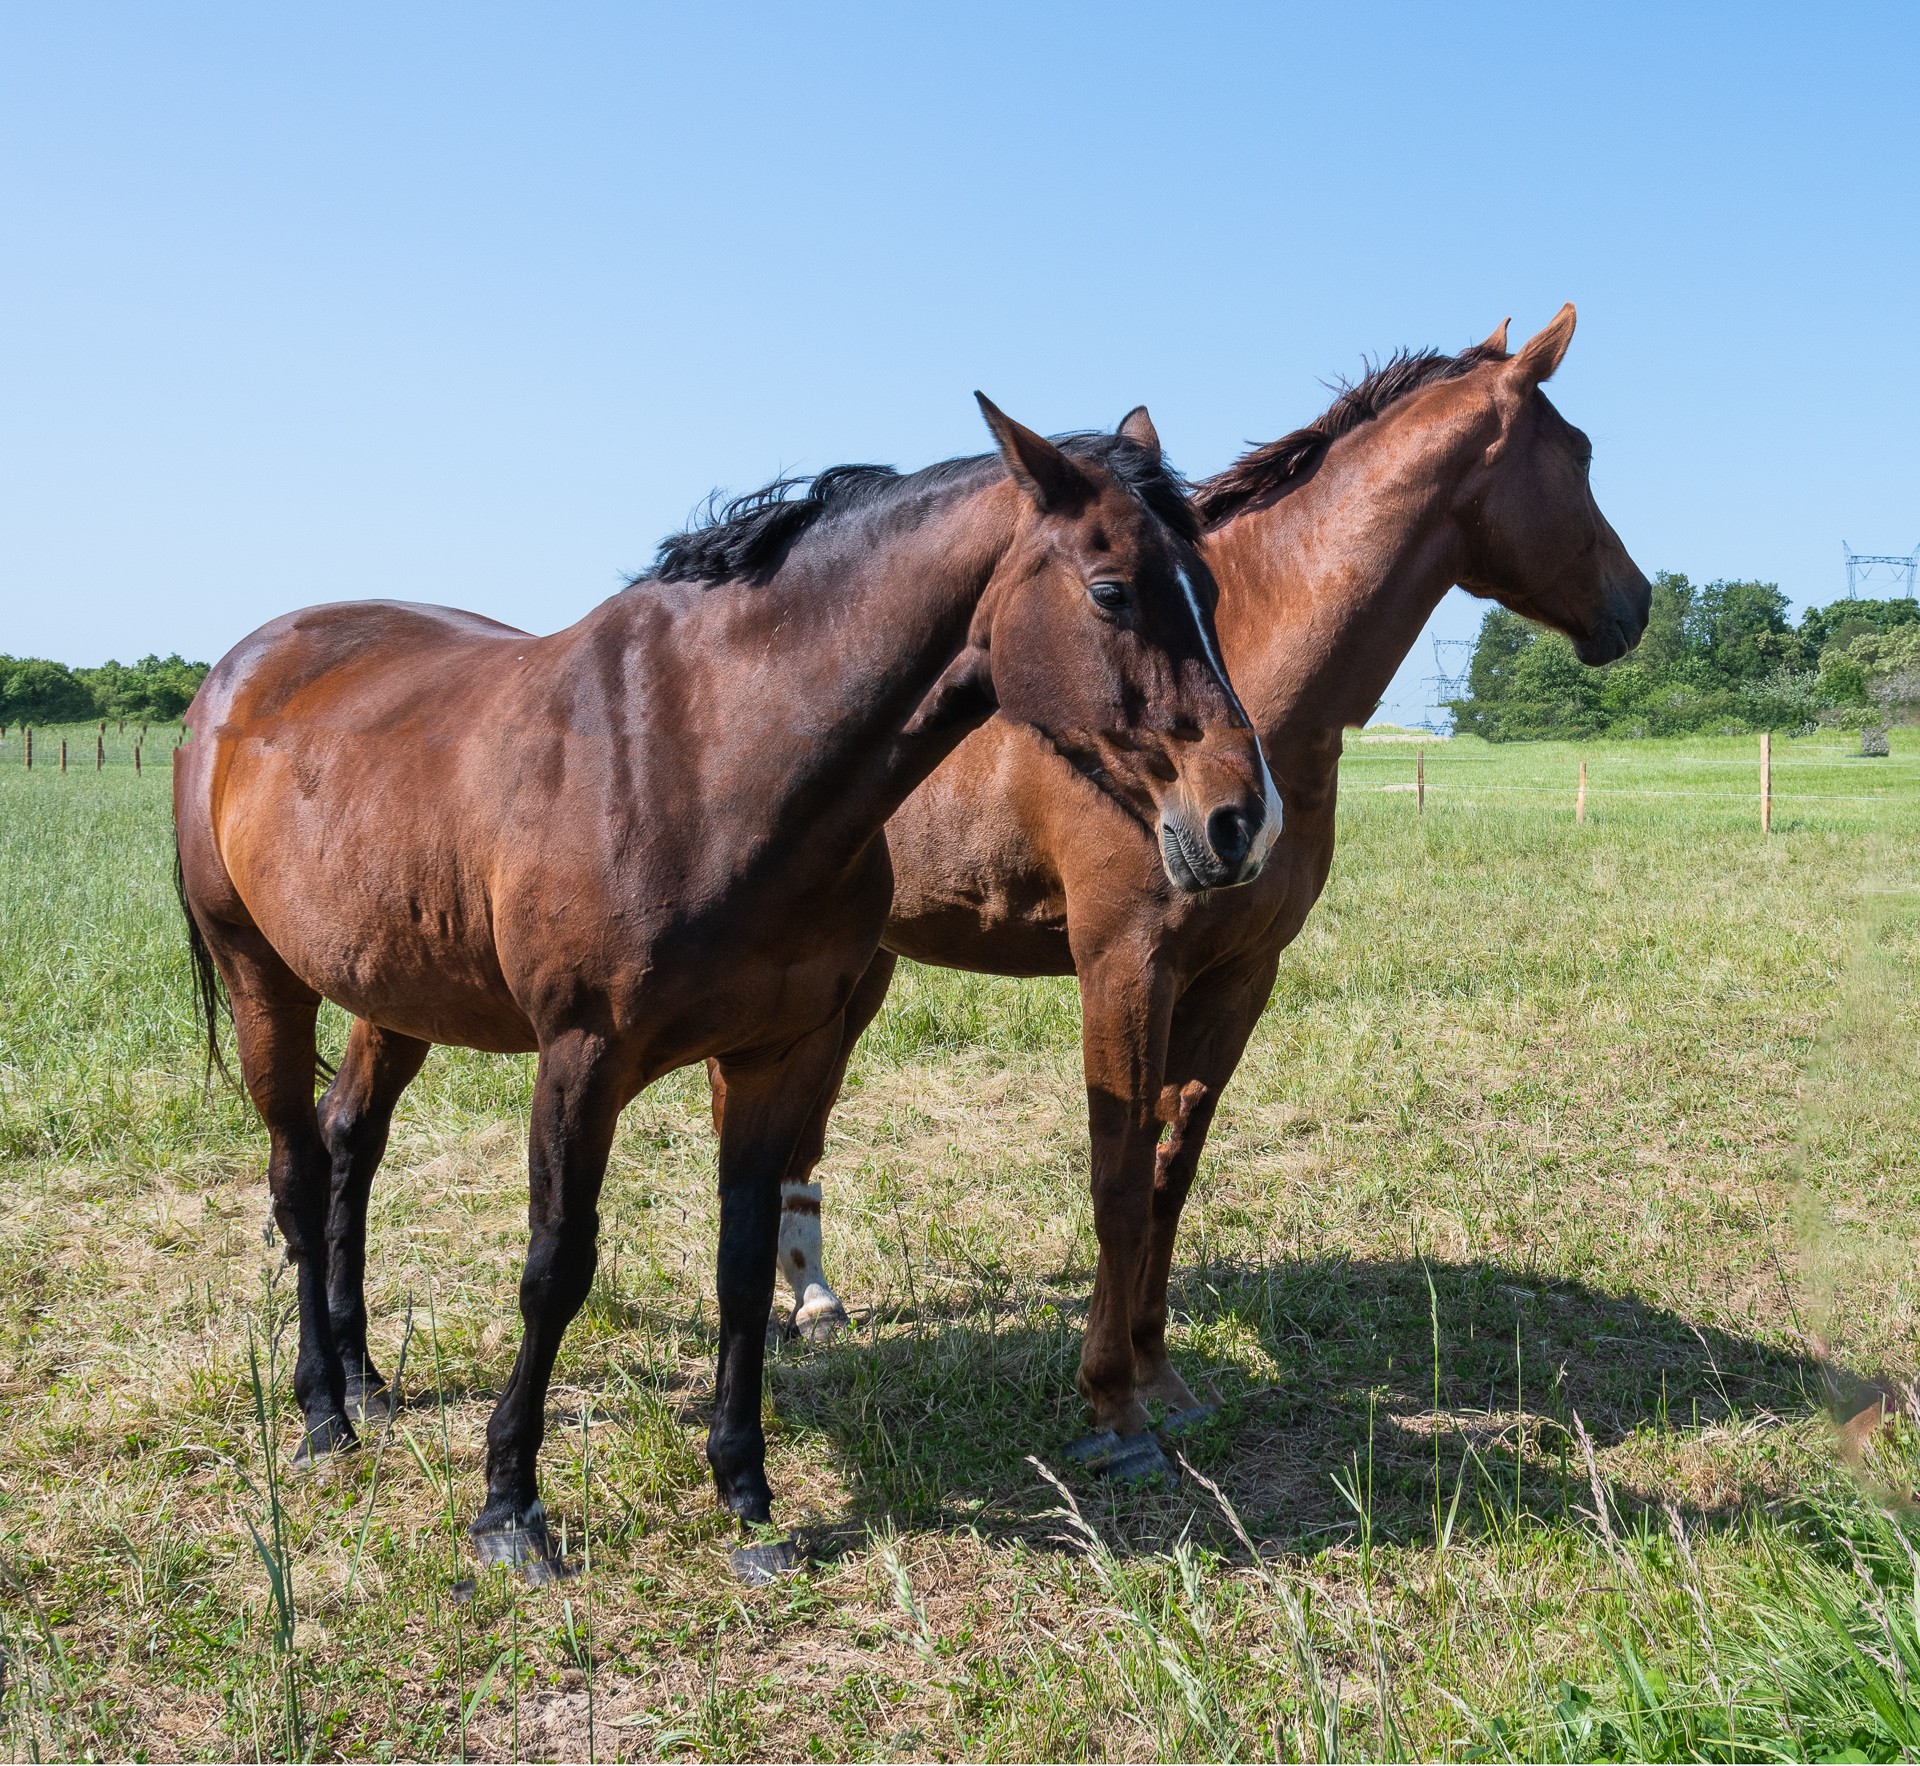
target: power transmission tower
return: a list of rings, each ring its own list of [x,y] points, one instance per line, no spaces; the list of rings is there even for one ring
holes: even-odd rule
[[[1430,703],[1424,727],[1438,735],[1451,734],[1452,715],[1448,702],[1466,696],[1475,640],[1449,639],[1435,637],[1433,644],[1436,673],[1425,681],[1430,691]]]
[[[1857,599],[1857,588],[1861,583],[1872,584],[1876,570],[1884,570],[1888,577],[1901,585],[1900,592],[1908,599],[1915,598],[1916,574],[1920,569],[1920,546],[1910,555],[1873,555],[1857,554],[1843,540],[1843,553],[1845,557],[1848,599]]]

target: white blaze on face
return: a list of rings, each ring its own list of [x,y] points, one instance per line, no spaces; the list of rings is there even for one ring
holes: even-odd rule
[[[1182,567],[1175,573],[1194,619],[1204,655],[1230,702],[1252,729],[1252,724],[1238,698],[1214,645],[1188,574]],[[1263,788],[1265,818],[1253,848],[1252,858],[1262,862],[1282,829],[1283,807],[1256,730],[1255,741]]]

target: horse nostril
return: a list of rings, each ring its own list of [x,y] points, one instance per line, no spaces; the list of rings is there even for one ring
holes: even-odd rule
[[[1257,829],[1246,813],[1237,808],[1223,808],[1212,813],[1207,822],[1207,841],[1217,857],[1228,866],[1237,867],[1245,860],[1251,849]]]

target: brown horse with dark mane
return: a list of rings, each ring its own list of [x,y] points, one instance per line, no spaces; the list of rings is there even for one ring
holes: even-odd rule
[[[844,1010],[876,950],[892,889],[883,825],[917,784],[996,708],[1164,859],[1168,889],[1212,891],[1255,875],[1280,823],[1258,744],[1220,666],[1194,517],[1142,410],[1115,435],[1043,440],[980,401],[1000,451],[910,474],[856,466],[773,486],[662,546],[656,568],[568,629],[541,639],[450,609],[386,602],[326,605],[276,619],[227,653],[195,698],[174,784],[179,867],[212,1054],[218,982],[228,991],[244,1084],[269,1129],[273,1211],[297,1271],[300,1329],[294,1380],[307,1460],[354,1444],[352,1422],[389,1401],[365,1349],[364,1206],[396,1101],[435,1043],[539,1053],[530,1132],[530,1241],[520,1293],[525,1336],[487,1431],[486,1500],[472,1528],[482,1559],[554,1568],[535,1472],[550,1368],[595,1272],[598,1196],[619,1111],[661,1073],[712,1056],[730,1100],[719,1150],[718,1372],[708,1454],[720,1498],[745,1524],[769,1521],[760,1389],[784,1175],[827,1098],[850,1033]],[[344,1059],[316,1108],[316,1016],[324,997],[355,1017]],[[740,1559],[750,1576],[779,1563],[785,1547],[761,1547]]]
[[[1365,722],[1442,595],[1456,583],[1567,634],[1586,663],[1605,664],[1632,648],[1647,622],[1650,588],[1597,506],[1587,482],[1591,447],[1539,390],[1561,361],[1575,328],[1571,304],[1514,356],[1506,350],[1506,326],[1461,355],[1401,354],[1344,391],[1316,423],[1251,452],[1197,490],[1226,660],[1257,727],[1287,807],[1286,826],[1259,880],[1247,889],[1184,895],[1171,888],[1152,841],[1029,732],[998,718],[970,736],[889,823],[896,895],[881,950],[846,1010],[849,1038],[879,1010],[899,953],[927,963],[1013,976],[1078,972],[1092,1144],[1092,1195],[1100,1254],[1077,1383],[1093,1410],[1094,1432],[1069,1451],[1120,1476],[1164,1471],[1146,1403],[1162,1404],[1173,1427],[1205,1412],[1167,1356],[1167,1288],[1177,1226],[1214,1111],[1271,993],[1278,960],[1319,896],[1331,864],[1342,728]],[[825,1116],[811,1124],[785,1188],[782,1255],[803,1329],[845,1318],[820,1265],[819,1188],[807,1180],[824,1144]],[[730,1121],[734,1093],[716,1070],[716,1118]]]

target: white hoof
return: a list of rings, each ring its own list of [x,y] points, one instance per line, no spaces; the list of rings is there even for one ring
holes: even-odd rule
[[[809,1283],[793,1316],[793,1329],[801,1337],[814,1344],[829,1343],[841,1329],[850,1327],[850,1319],[838,1296],[823,1284]]]

